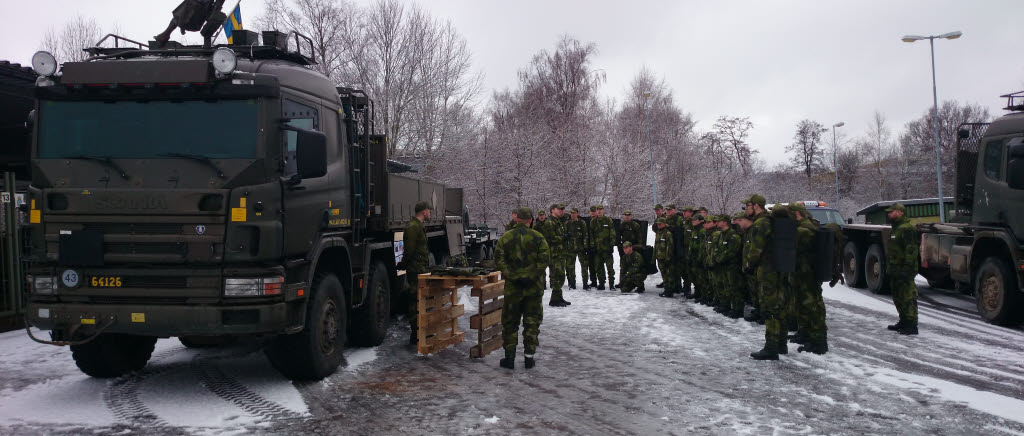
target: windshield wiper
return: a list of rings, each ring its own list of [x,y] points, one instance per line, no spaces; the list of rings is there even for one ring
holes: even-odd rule
[[[159,155],[163,157],[174,157],[191,159],[205,164],[209,167],[215,170],[218,177],[222,179],[226,177],[224,173],[209,157],[201,155],[196,154],[178,153],[164,153]]]
[[[102,163],[106,166],[115,170],[120,173],[120,176],[124,179],[128,179],[129,177],[124,169],[120,166],[114,162],[110,156],[97,156],[79,155],[77,156],[72,156],[67,158],[71,159],[75,159],[88,160]]]

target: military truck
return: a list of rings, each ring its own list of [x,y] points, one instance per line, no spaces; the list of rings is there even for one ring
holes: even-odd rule
[[[362,91],[337,86],[312,68],[312,40],[298,33],[263,32],[263,44],[151,49],[142,45],[87,49],[93,55],[85,61],[59,64],[50,53],[39,52],[32,61],[42,76],[37,82],[32,151],[33,176],[26,207],[32,227],[27,324],[50,332],[50,339],[33,338],[45,343],[70,346],[79,369],[94,377],[114,377],[144,367],[158,338],[179,337],[188,346],[221,342],[246,335],[264,338],[267,358],[286,378],[318,380],[336,371],[346,344],[373,346],[385,339],[392,307],[397,307],[406,283],[396,265],[402,254],[402,232],[419,200],[435,204],[434,215],[425,223],[431,260],[437,262],[466,252],[461,196],[441,185],[387,173],[386,138],[375,133],[373,101]]]
[[[958,126],[954,205],[954,213],[949,223],[922,223],[915,226],[921,236],[921,259],[919,272],[934,287],[954,287],[966,294],[974,294],[981,317],[990,323],[1001,325],[1015,324],[1024,318],[1024,176],[1024,91],[1005,95],[1009,113],[990,123],[969,123]],[[843,228],[848,241],[844,250],[844,271],[847,284],[859,287],[867,286],[874,292],[886,292],[885,256],[891,228],[885,225],[848,225]]]

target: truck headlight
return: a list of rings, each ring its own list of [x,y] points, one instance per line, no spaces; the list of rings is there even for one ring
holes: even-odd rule
[[[224,296],[229,297],[237,297],[260,296],[281,295],[284,278],[280,276],[275,277],[247,278],[226,278],[224,282]]]
[[[29,276],[28,278],[32,288],[32,292],[39,295],[52,295],[55,293],[57,286],[57,276]]]

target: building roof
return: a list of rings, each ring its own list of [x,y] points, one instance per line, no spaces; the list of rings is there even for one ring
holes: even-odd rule
[[[932,198],[897,200],[877,202],[864,208],[856,212],[857,215],[866,215],[870,213],[885,209],[894,204],[899,203],[903,204],[905,206],[923,204],[938,203],[938,197],[932,197]],[[944,203],[952,204],[954,201],[953,197],[944,197]]]

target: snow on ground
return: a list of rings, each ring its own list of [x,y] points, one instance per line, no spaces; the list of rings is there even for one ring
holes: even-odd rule
[[[167,433],[206,434],[480,434],[1024,434],[1024,331],[987,325],[976,317],[965,298],[922,288],[920,336],[906,338],[884,329],[897,318],[889,297],[841,286],[825,289],[831,352],[822,356],[799,353],[795,344],[779,362],[754,362],[747,354],[762,347],[764,326],[720,316],[710,308],[687,300],[658,298],[658,273],[646,279],[647,293],[626,295],[616,291],[565,290],[570,308],[545,307],[536,369],[524,370],[521,358],[512,372],[498,367],[501,349],[483,359],[470,359],[467,354],[475,339],[467,318],[476,312],[477,301],[463,288],[459,300],[467,308],[459,328],[467,332],[467,341],[431,356],[419,356],[405,343],[409,333],[404,319],[395,321],[383,346],[346,351],[346,367],[319,383],[291,383],[278,375],[253,343],[202,351],[183,348],[176,340],[160,340],[149,366],[139,373],[111,380],[90,379],[77,371],[67,349],[35,344],[22,331],[0,334],[0,434]]]

